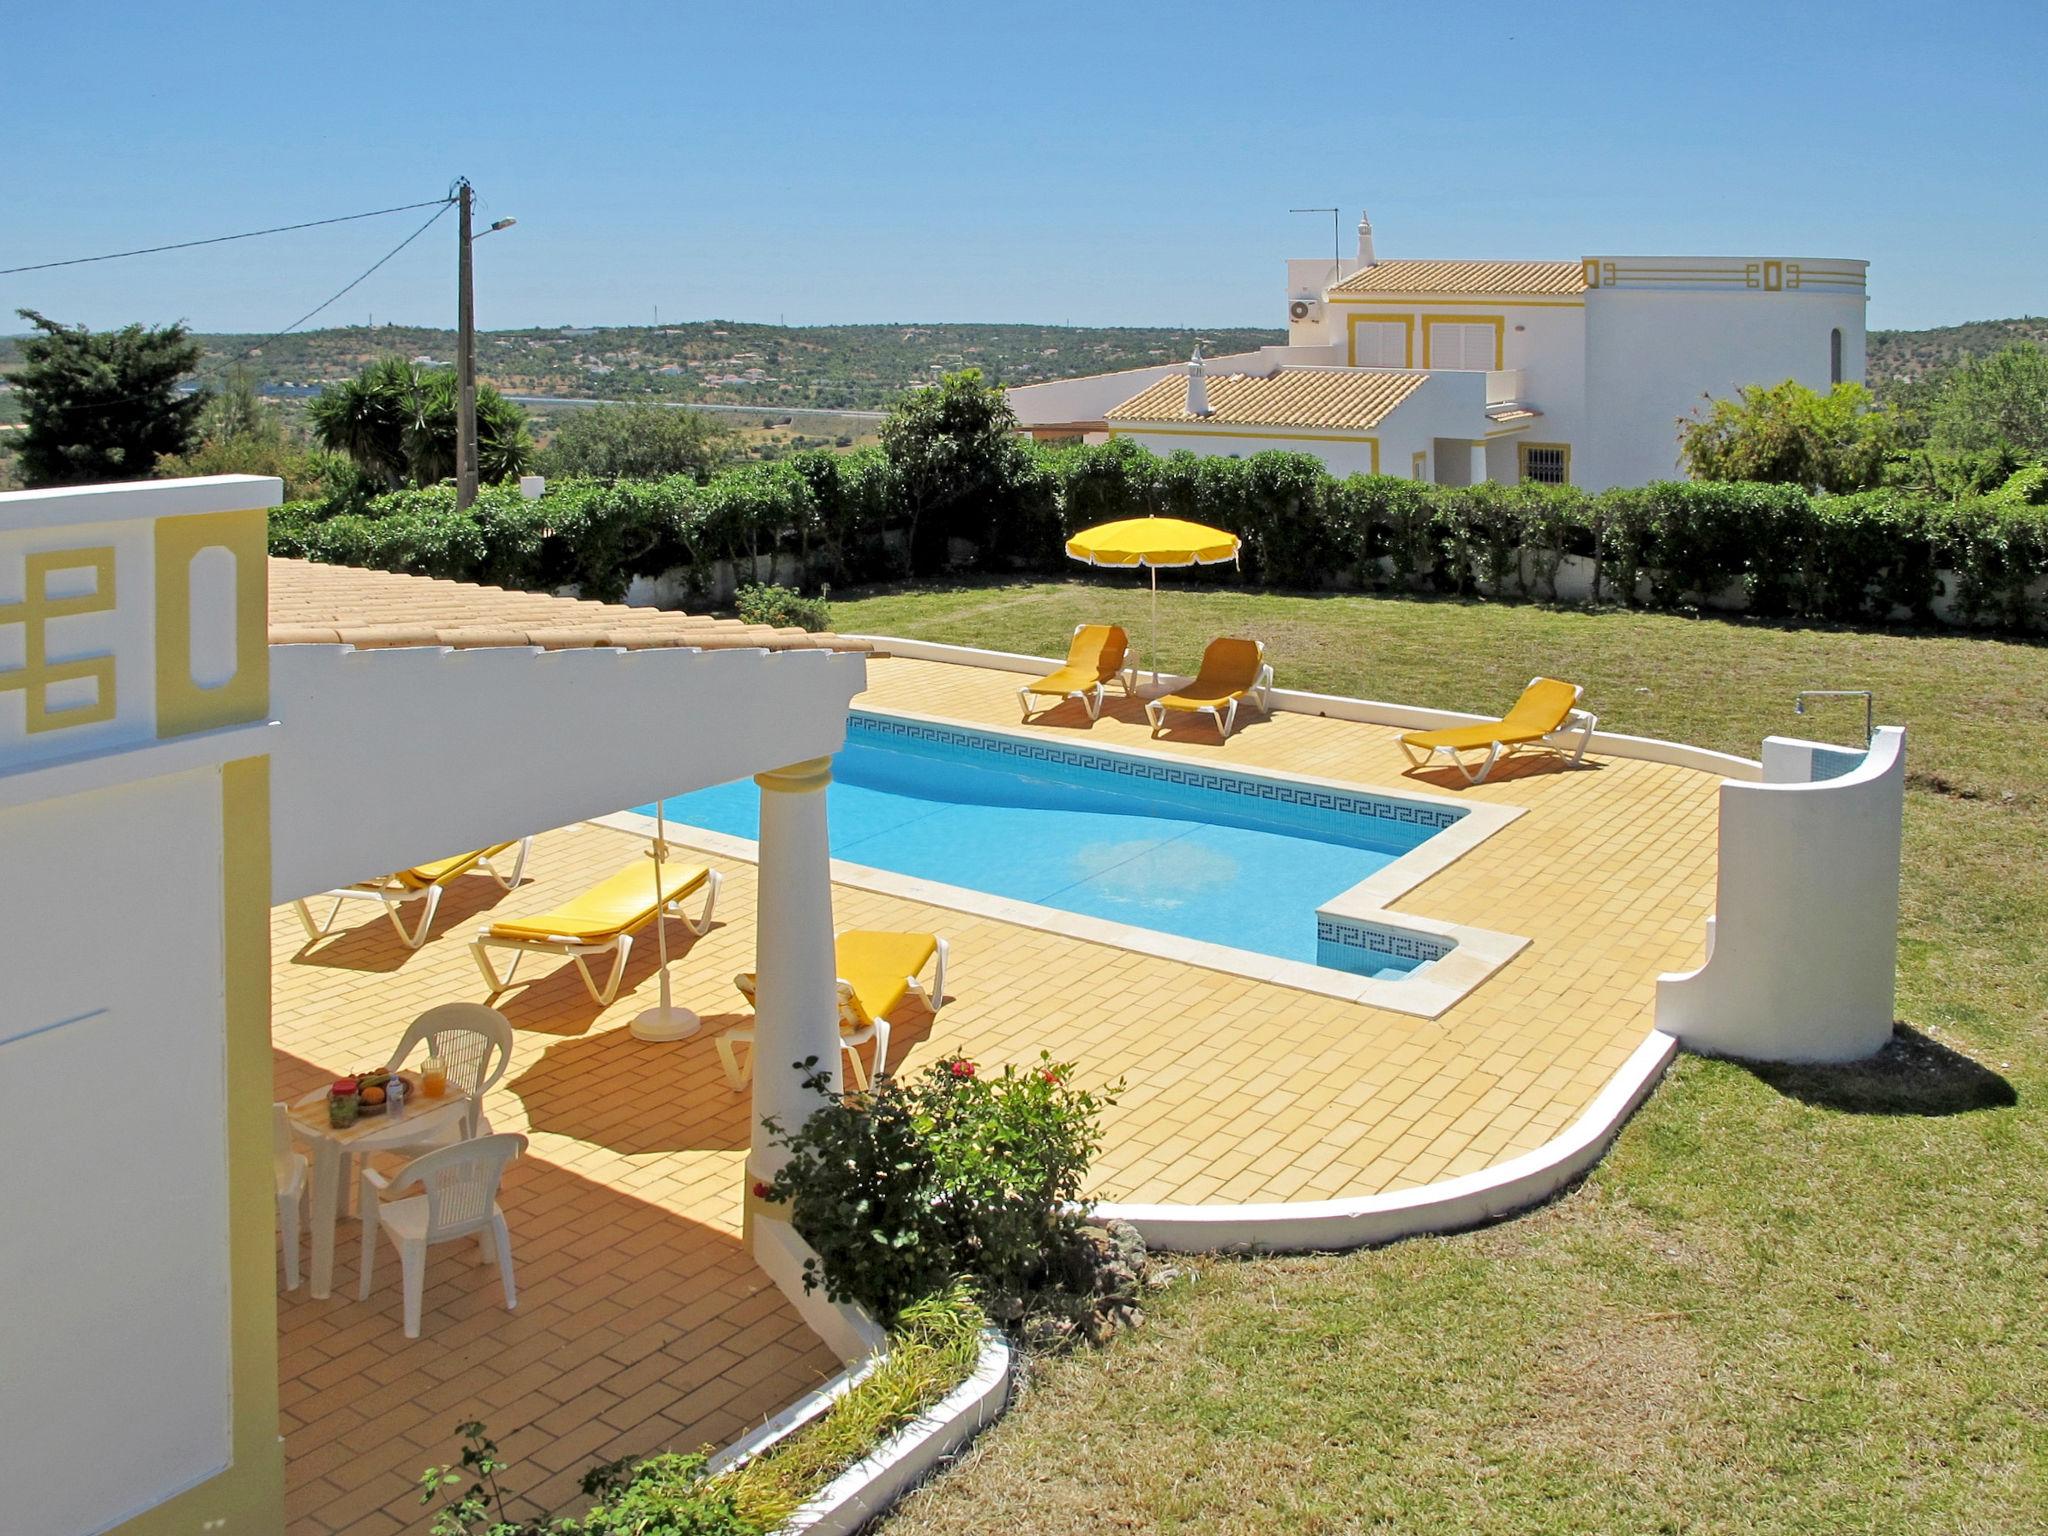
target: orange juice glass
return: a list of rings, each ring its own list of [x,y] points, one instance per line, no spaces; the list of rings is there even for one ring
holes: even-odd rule
[[[444,1097],[447,1085],[446,1065],[437,1057],[429,1057],[422,1063],[421,1078],[421,1090],[427,1098],[437,1099]]]

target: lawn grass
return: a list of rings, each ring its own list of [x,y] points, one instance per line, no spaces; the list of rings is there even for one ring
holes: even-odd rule
[[[1862,724],[1852,705],[1800,722],[1790,704],[1799,687],[1874,687],[1881,719],[1910,729],[1899,1042],[1872,1067],[1784,1072],[1683,1057],[1588,1181],[1544,1209],[1482,1231],[1331,1257],[1195,1261],[1137,1331],[1103,1352],[1040,1363],[1024,1399],[959,1468],[918,1495],[887,1525],[893,1536],[1008,1530],[1043,1532],[2019,1532],[2048,1524],[2048,1120],[2037,1105],[2048,1088],[2048,647],[2008,639],[1783,627],[1729,620],[1377,598],[1245,594],[1187,581],[1160,598],[1166,664],[1187,669],[1209,635],[1246,633],[1267,641],[1281,685],[1496,712],[1538,671],[1581,680],[1605,727],[1752,754],[1768,731],[1853,741]],[[1133,583],[1091,579],[837,597],[833,627],[1058,655],[1073,623],[1109,619],[1146,636],[1145,595]]]

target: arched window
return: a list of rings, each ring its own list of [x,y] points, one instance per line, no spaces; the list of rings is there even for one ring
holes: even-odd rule
[[[1840,384],[1843,380],[1843,331],[1838,327],[1831,330],[1830,345],[1830,384]]]

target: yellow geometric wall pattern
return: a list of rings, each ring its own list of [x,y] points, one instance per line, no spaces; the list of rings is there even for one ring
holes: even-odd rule
[[[156,610],[156,735],[166,738],[260,720],[268,710],[268,663],[266,597],[267,511],[257,509],[159,518],[154,527]],[[234,565],[231,587],[218,595],[231,605],[233,671],[225,680],[208,685],[196,681],[193,668],[195,625],[219,622],[223,615],[196,610],[191,576],[196,562],[209,551],[224,551]]]
[[[21,691],[25,696],[25,730],[29,735],[112,720],[116,710],[116,659],[107,652],[51,661],[51,622],[83,615],[112,613],[116,603],[113,546],[28,553],[23,559],[23,597],[17,602],[0,603],[0,630],[20,626],[23,664],[0,670],[0,692]],[[90,589],[52,594],[52,577],[67,572],[91,572]],[[89,691],[75,686],[89,682]]]

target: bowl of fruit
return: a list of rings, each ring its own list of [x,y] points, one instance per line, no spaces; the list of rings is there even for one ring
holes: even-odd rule
[[[357,1074],[360,1113],[364,1115],[382,1115],[388,1110],[388,1087],[393,1075],[388,1069],[378,1068]]]

